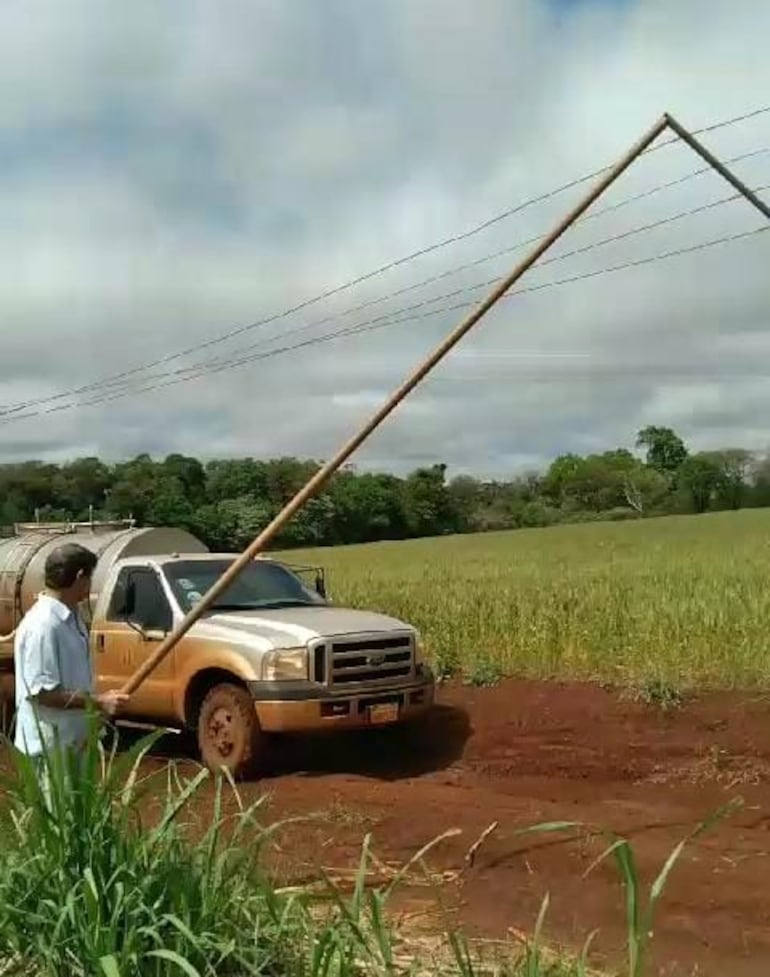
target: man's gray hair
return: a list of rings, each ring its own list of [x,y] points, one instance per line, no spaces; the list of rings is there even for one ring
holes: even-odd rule
[[[53,550],[46,559],[44,571],[46,586],[54,590],[61,590],[71,587],[80,575],[91,576],[97,564],[97,557],[92,551],[76,543],[66,543]]]

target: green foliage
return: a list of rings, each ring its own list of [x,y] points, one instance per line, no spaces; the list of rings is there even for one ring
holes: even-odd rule
[[[556,459],[547,472],[544,482],[545,492],[565,510],[580,513],[611,513],[623,508],[642,514],[653,505],[661,503],[669,488],[667,480],[653,467],[644,464],[625,449],[616,450],[587,456],[566,455]]]
[[[405,481],[402,488],[403,504],[406,526],[410,536],[432,536],[455,531],[457,527],[452,502],[452,496],[445,484],[446,466],[441,464],[415,470]]]
[[[196,513],[193,524],[194,531],[210,545],[214,551],[243,550],[251,541],[272,519],[273,511],[267,504],[254,502],[249,496],[241,496],[202,506]]]
[[[468,676],[468,680],[469,684],[480,687],[497,685],[504,677],[504,673],[498,663],[487,658],[482,658],[474,662]]]
[[[544,473],[529,472],[505,481],[484,481],[464,474],[448,480],[444,463],[420,468],[404,477],[345,468],[335,475],[319,495],[300,508],[273,544],[280,548],[338,545],[429,536],[551,526],[555,524],[645,517],[654,515],[770,505],[770,459],[757,459],[744,449],[730,448],[690,455],[680,437],[669,428],[650,426],[638,432],[637,447],[646,447],[646,462],[622,447],[585,456],[572,453],[558,456]],[[198,459],[175,453],[158,462],[145,454],[110,467],[95,458],[82,458],[62,466],[33,462],[0,466],[0,527],[36,518],[53,521],[87,519],[92,506],[96,518],[135,518],[139,524],[172,525],[194,531],[214,550],[242,550],[319,468],[320,462],[294,458],[214,460],[204,466]]]
[[[278,965],[282,948],[277,930],[280,926],[270,890],[260,885],[259,852],[264,835],[255,824],[255,811],[246,812],[226,833],[221,782],[217,785],[209,827],[202,839],[192,845],[186,841],[177,821],[208,775],[205,770],[187,782],[178,781],[170,769],[164,805],[152,830],[143,829],[139,817],[146,785],[138,767],[152,737],[123,756],[100,753],[94,733],[80,770],[53,754],[46,758],[47,793],[30,759],[18,753],[13,754],[13,773],[7,785],[7,823],[0,842],[0,956],[46,977],[113,977],[162,977],[173,974],[243,974]],[[255,829],[247,845],[238,842],[246,828]]]
[[[330,495],[333,505],[333,543],[354,543],[375,540],[404,538],[408,533],[406,519],[401,491],[401,481],[394,476],[374,473],[356,473],[350,470],[343,470],[333,481]]]
[[[183,494],[190,504],[196,504],[204,499],[206,487],[206,473],[201,463],[195,458],[184,456],[180,454],[173,454],[166,457],[161,466],[163,475],[175,480],[180,487]]]
[[[265,463],[246,458],[235,460],[217,460],[210,462],[205,471],[207,498],[213,503],[225,500],[240,498],[267,498],[267,480]]]
[[[55,493],[58,505],[65,511],[87,513],[91,504],[96,508],[103,508],[112,480],[111,470],[97,458],[87,457],[62,466],[55,480]]]
[[[624,473],[623,480],[623,494],[627,504],[633,512],[642,515],[652,512],[659,512],[665,507],[666,499],[670,489],[669,480],[662,474],[654,468],[637,464],[633,469]]]
[[[709,509],[713,498],[722,484],[722,468],[716,459],[704,453],[690,456],[681,466],[679,474],[679,479],[682,490],[687,494],[692,511],[696,513],[703,513]]]
[[[674,475],[687,458],[688,454],[687,448],[681,438],[671,428],[656,426],[647,426],[638,433],[636,441],[637,447],[645,447],[647,452],[646,459],[648,465],[663,474]]]
[[[657,707],[663,711],[668,711],[681,706],[683,702],[683,694],[674,686],[659,678],[648,678],[635,691],[635,697],[646,704]]]
[[[161,480],[151,497],[145,513],[145,520],[149,525],[172,526],[189,528],[193,522],[194,514],[193,506],[187,494],[185,483],[176,476],[170,476]]]

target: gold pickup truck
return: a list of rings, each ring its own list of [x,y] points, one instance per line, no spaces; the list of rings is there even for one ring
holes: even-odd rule
[[[327,599],[324,572],[315,568],[293,568],[277,560],[258,558],[249,565],[213,607],[204,614],[132,696],[120,719],[125,722],[195,731],[203,761],[211,767],[228,766],[237,777],[258,771],[271,734],[344,728],[355,729],[408,721],[427,711],[434,701],[434,676],[422,656],[419,634],[412,626],[382,614],[335,606]],[[172,628],[187,613],[236,558],[235,554],[212,554],[196,537],[179,529],[143,528],[116,524],[42,525],[17,526],[14,536],[0,540],[0,687],[7,717],[13,702],[13,631],[43,586],[43,568],[47,554],[63,541],[75,540],[98,554],[89,606],[82,609],[90,630],[91,651],[99,690],[120,687]]]

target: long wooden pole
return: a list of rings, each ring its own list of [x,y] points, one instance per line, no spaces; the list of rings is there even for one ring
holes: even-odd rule
[[[330,478],[408,395],[542,255],[548,250],[667,127],[667,118],[663,115],[595,185],[582,199],[528,254],[473,312],[466,317],[413,372],[364,425],[297,493],[211,587],[194,607],[147,658],[119,691],[130,696],[168,654],[192,626],[227,589],[242,571],[266,546],[300,508],[324,486]]]
[[[665,117],[668,127],[742,195],[770,221],[770,206],[763,201],[725,165],[706,148],[695,136],[686,129],[674,118],[666,112]]]

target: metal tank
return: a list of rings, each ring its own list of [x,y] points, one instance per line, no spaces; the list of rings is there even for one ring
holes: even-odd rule
[[[131,525],[111,523],[104,524],[42,525],[35,523],[16,526],[16,536],[0,540],[0,639],[10,636],[45,584],[44,567],[48,555],[62,543],[75,542],[93,551],[99,559],[93,578],[91,605],[95,602],[108,572],[116,561],[126,557],[159,554],[208,552],[208,548],[192,534],[176,528],[135,528]]]

